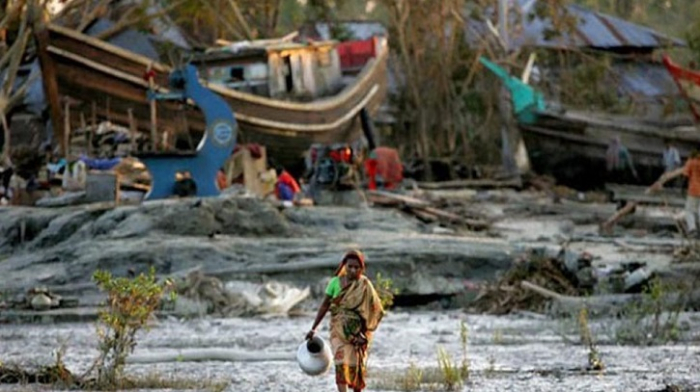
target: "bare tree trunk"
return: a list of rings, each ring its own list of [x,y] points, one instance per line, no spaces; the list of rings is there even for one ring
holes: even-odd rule
[[[0,113],[0,121],[3,128],[3,133],[4,137],[3,144],[3,148],[0,155],[0,163],[5,162],[10,158],[11,154],[11,135],[9,126],[7,122],[7,119],[4,113]]]

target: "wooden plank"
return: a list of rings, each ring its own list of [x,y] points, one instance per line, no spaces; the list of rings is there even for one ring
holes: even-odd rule
[[[518,179],[503,180],[483,179],[465,179],[461,180],[457,180],[440,182],[417,182],[419,188],[432,190],[453,189],[476,188],[482,189],[505,188],[513,188],[518,189],[522,188],[522,181]]]
[[[614,200],[631,201],[647,204],[653,204],[666,205],[676,207],[685,207],[685,198],[680,189],[665,189],[652,193],[646,192],[646,188],[642,186],[615,184],[606,184],[605,188],[613,193]]]
[[[35,26],[35,39],[37,43],[37,53],[42,73],[43,89],[49,105],[51,123],[54,133],[54,139],[59,141],[61,155],[65,157],[67,152],[68,147],[65,143],[65,137],[62,130],[61,123],[62,118],[56,69],[55,63],[47,51],[49,43],[49,31],[43,26]]]
[[[368,190],[367,193],[370,196],[378,196],[382,198],[392,200],[406,205],[412,207],[430,207],[432,204],[426,201],[408,196],[398,194],[380,190]]]

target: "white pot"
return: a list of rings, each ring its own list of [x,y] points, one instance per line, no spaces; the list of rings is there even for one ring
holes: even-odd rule
[[[330,368],[332,361],[332,353],[330,345],[321,338],[315,335],[312,339],[302,342],[299,347],[297,353],[297,362],[304,373],[313,376],[321,375],[327,372]]]

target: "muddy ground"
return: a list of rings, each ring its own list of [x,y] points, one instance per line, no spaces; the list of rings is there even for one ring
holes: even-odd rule
[[[578,332],[573,321],[525,314],[498,317],[466,314],[460,311],[440,312],[411,312],[396,310],[389,314],[377,332],[370,356],[370,379],[368,391],[402,390],[390,379],[406,373],[411,364],[422,369],[435,368],[437,347],[444,347],[458,364],[461,360],[460,321],[468,326],[467,357],[472,377],[461,390],[482,391],[661,391],[668,385],[681,386],[683,391],[700,390],[700,347],[695,343],[700,319],[697,315],[683,315],[688,330],[683,343],[645,347],[617,345],[611,338],[616,319],[592,320],[590,325],[606,370],[587,372],[588,349],[579,343]],[[134,354],[171,352],[186,348],[225,348],[247,351],[286,352],[292,356],[313,319],[309,316],[300,318],[242,319],[163,320],[142,338]],[[168,363],[147,365],[128,365],[126,371],[131,375],[158,373],[163,376],[198,380],[207,379],[225,382],[227,391],[334,391],[332,372],[316,378],[304,375],[293,361],[249,363],[237,362]],[[45,363],[51,360],[53,351],[63,343],[67,348],[64,361],[72,371],[85,370],[96,353],[94,326],[89,324],[61,324],[57,325],[5,326],[0,331],[2,357],[6,362]],[[0,391],[28,390],[26,386],[3,386]],[[325,323],[319,334],[327,336]],[[430,385],[424,385],[420,390],[430,390]]]
[[[169,274],[199,266],[207,273],[217,272],[220,279],[258,281],[271,279],[312,288],[313,295],[300,306],[308,312],[317,305],[323,279],[329,277],[344,250],[358,246],[366,251],[371,273],[387,273],[409,300],[439,299],[424,309],[394,309],[379,330],[371,356],[371,391],[387,391],[412,363],[419,368],[435,368],[437,346],[443,346],[459,361],[459,326],[462,319],[469,327],[468,359],[473,373],[464,390],[489,391],[655,391],[673,383],[691,391],[700,388],[700,347],[693,333],[700,324],[700,315],[684,314],[681,343],[650,346],[620,346],[614,336],[616,319],[591,320],[605,371],[586,372],[588,349],[579,343],[575,321],[528,313],[500,317],[464,314],[461,310],[437,310],[465,305],[454,299],[474,289],[474,282],[491,281],[527,248],[555,254],[565,248],[575,252],[590,252],[599,270],[625,262],[641,261],[656,269],[678,264],[674,253],[689,242],[677,233],[674,217],[681,211],[667,206],[638,208],[634,216],[623,220],[612,236],[600,236],[597,225],[615,211],[615,206],[566,200],[555,205],[548,194],[502,190],[433,192],[419,195],[444,204],[459,204],[462,214],[491,221],[491,229],[474,233],[457,226],[419,221],[396,210],[367,207],[325,207],[282,209],[260,200],[235,197],[157,202],[115,208],[98,206],[52,209],[0,209],[0,292],[17,293],[37,285],[77,288],[72,292],[85,294],[95,268],[105,268],[119,275],[155,266],[159,274]],[[183,348],[210,347],[293,353],[313,319],[309,315],[298,318],[236,318],[181,321],[166,317],[140,341],[136,353],[158,352]],[[293,361],[249,363],[175,363],[127,366],[128,375],[159,373],[167,377],[222,380],[230,391],[334,391],[332,375],[315,378],[304,376]],[[44,364],[64,341],[67,346],[66,363],[76,373],[86,368],[95,354],[95,326],[90,324],[4,325],[0,328],[0,361]],[[25,391],[28,387],[0,386],[0,390]]]

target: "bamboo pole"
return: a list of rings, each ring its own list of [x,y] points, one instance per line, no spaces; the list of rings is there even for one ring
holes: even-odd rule
[[[91,124],[94,130],[95,129],[96,131],[97,127],[97,103],[94,101],[92,101],[91,106]]]
[[[134,117],[132,108],[129,108],[127,112],[128,114],[129,127],[130,139],[130,155],[133,155],[136,151],[136,138],[137,128]]]
[[[158,151],[157,128],[157,108],[155,99],[151,99],[149,102],[150,110],[150,128],[151,135],[152,151]],[[155,84],[152,74],[151,76],[152,67],[151,63],[147,68],[148,79],[148,83],[150,92],[155,93]]]
[[[67,152],[67,146],[63,142],[65,138],[62,132],[61,121],[62,115],[57,81],[55,64],[49,55],[47,51],[49,39],[49,33],[43,20],[40,16],[34,23],[35,40],[37,44],[37,53],[42,72],[43,88],[48,101],[50,112],[50,117],[53,130],[53,138],[59,142],[61,155],[65,157]]]
[[[68,157],[71,153],[70,144],[70,134],[71,130],[70,123],[70,103],[67,99],[64,104],[64,119],[63,144],[65,147],[65,151],[64,156]]]
[[[0,155],[0,162],[4,162],[10,158],[11,150],[10,152],[11,140],[11,135],[9,126],[7,122],[7,119],[4,113],[0,112],[0,121],[3,128],[4,136],[4,140],[3,149]]]

